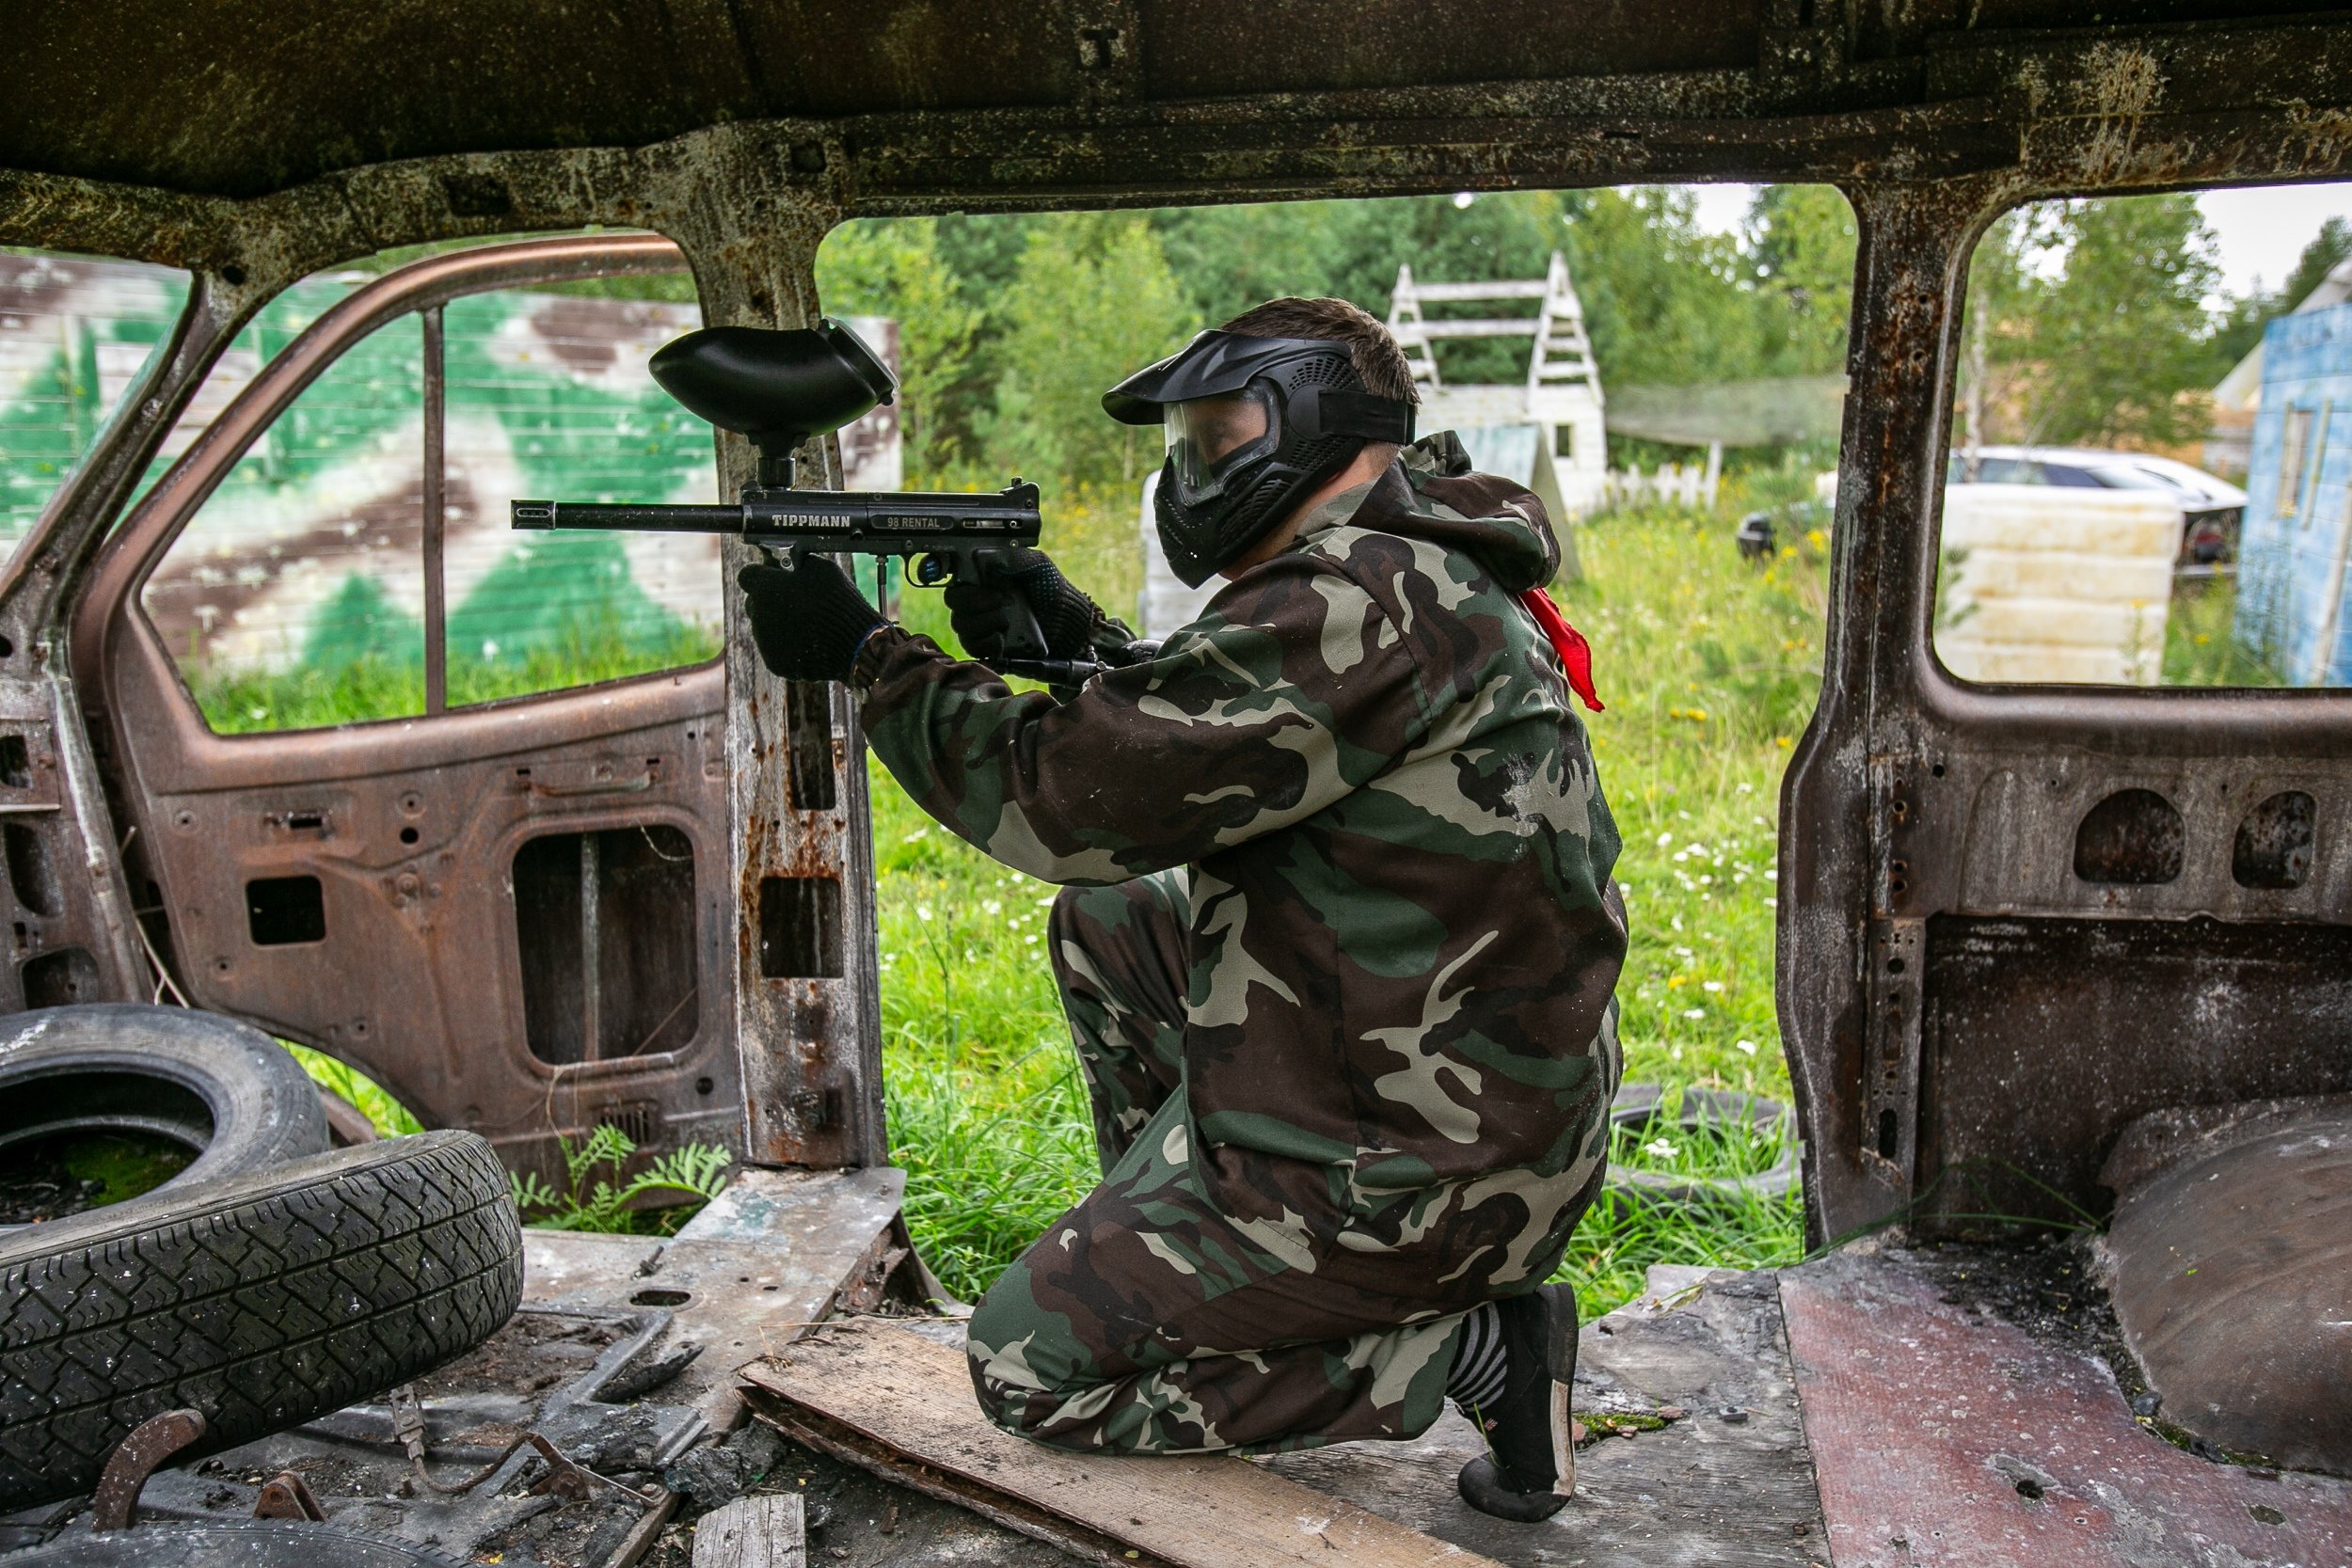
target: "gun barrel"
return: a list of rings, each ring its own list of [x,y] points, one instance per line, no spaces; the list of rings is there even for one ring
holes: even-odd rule
[[[995,494],[841,492],[747,486],[739,505],[579,503],[520,499],[510,502],[511,526],[518,530],[610,530],[733,534],[770,547],[913,557],[963,553],[975,548],[1036,544],[1041,527],[1037,485],[1020,481]]]
[[[733,533],[741,531],[745,517],[741,506],[701,504],[659,504],[640,505],[566,502],[516,499],[510,508],[511,526],[517,530],[617,530],[708,533]]]

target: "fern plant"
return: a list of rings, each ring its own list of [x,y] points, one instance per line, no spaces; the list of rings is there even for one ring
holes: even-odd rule
[[[510,1174],[510,1191],[517,1209],[533,1227],[594,1232],[669,1234],[723,1189],[733,1158],[719,1146],[690,1144],[657,1158],[642,1173],[625,1178],[625,1166],[637,1150],[636,1143],[614,1125],[600,1124],[577,1147],[567,1138],[558,1139],[566,1170],[566,1192],[559,1193],[537,1173]],[[674,1201],[645,1210],[634,1207],[638,1198],[663,1193],[678,1195]]]

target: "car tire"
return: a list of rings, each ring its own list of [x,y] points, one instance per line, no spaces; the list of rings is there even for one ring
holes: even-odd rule
[[[63,1132],[137,1132],[183,1145],[195,1153],[193,1161],[154,1193],[254,1172],[328,1149],[329,1123],[312,1082],[293,1055],[263,1032],[230,1018],[187,1008],[126,1005],[56,1006],[0,1018],[0,1154]]]
[[[0,1555],[6,1568],[470,1568],[463,1561],[437,1549],[381,1533],[326,1523],[262,1520],[225,1520],[154,1524],[102,1534],[77,1528],[45,1543]]]
[[[521,1237],[504,1170],[486,1141],[452,1130],[361,1146],[22,1229],[0,1239],[0,1512],[89,1491],[111,1450],[140,1422],[169,1408],[195,1408],[208,1430],[191,1456],[233,1447],[350,1404],[424,1373],[479,1343],[506,1322],[521,1299]]]
[[[1784,1202],[1799,1183],[1801,1147],[1788,1105],[1761,1096],[1692,1086],[1682,1090],[1677,1116],[1670,1123],[1688,1133],[1709,1124],[1747,1124],[1760,1132],[1776,1134],[1782,1141],[1781,1152],[1772,1168],[1752,1175],[1715,1177],[1664,1173],[1611,1165],[1604,1196],[1614,1205],[1656,1205],[1677,1208],[1742,1207],[1759,1201]],[[1623,1084],[1609,1114],[1613,1128],[1639,1129],[1654,1125],[1661,1117],[1664,1096],[1660,1085]]]

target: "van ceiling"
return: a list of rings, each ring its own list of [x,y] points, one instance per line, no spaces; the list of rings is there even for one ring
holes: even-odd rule
[[[2247,7],[2215,0],[350,0],[326,8],[249,0],[192,8],[177,0],[79,0],[72,6],[13,8],[8,49],[0,55],[0,169],[113,182],[189,196],[253,198],[368,165],[450,154],[642,146],[733,120],[827,121],[834,132],[900,142],[944,114],[961,137],[1000,130],[999,152],[1038,133],[1148,122],[1164,105],[1256,98],[1263,119],[1345,136],[1333,113],[1388,120],[1425,113],[1693,122],[1894,110],[1977,96],[1991,85],[1954,61],[2043,38],[2142,37],[2159,55],[2196,44],[2197,23],[2248,24]],[[1737,137],[1713,154],[1720,173],[1742,172]],[[1628,157],[1597,177],[1645,179],[1644,159]],[[2282,20],[2324,8],[2283,0],[2265,8]],[[975,188],[987,187],[986,157],[970,166]],[[1687,155],[1648,178],[1692,172]]]

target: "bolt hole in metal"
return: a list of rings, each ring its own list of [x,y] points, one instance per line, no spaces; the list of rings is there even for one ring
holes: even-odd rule
[[[1881,1109],[1877,1120],[1877,1150],[1881,1157],[1891,1161],[1896,1158],[1899,1146],[1898,1122],[1895,1111],[1890,1107]]]
[[[31,783],[31,771],[28,749],[23,736],[19,734],[0,735],[0,784],[12,788],[26,788]]]
[[[1905,962],[1900,957],[1888,958],[1887,970],[1890,974],[1900,974],[1904,973],[1906,968]]]
[[[420,831],[413,827],[403,827],[398,833],[399,841],[405,846],[412,846],[420,842]]]
[[[688,1306],[692,1299],[691,1292],[665,1289],[650,1289],[637,1291],[630,1299],[633,1306],[675,1308]]]
[[[2029,1478],[2016,1481],[2015,1489],[2019,1496],[2030,1501],[2040,1501],[2045,1495],[2042,1486],[2037,1481]]]
[[[12,640],[4,634],[0,634],[0,658],[6,658],[12,656],[14,648]]]

